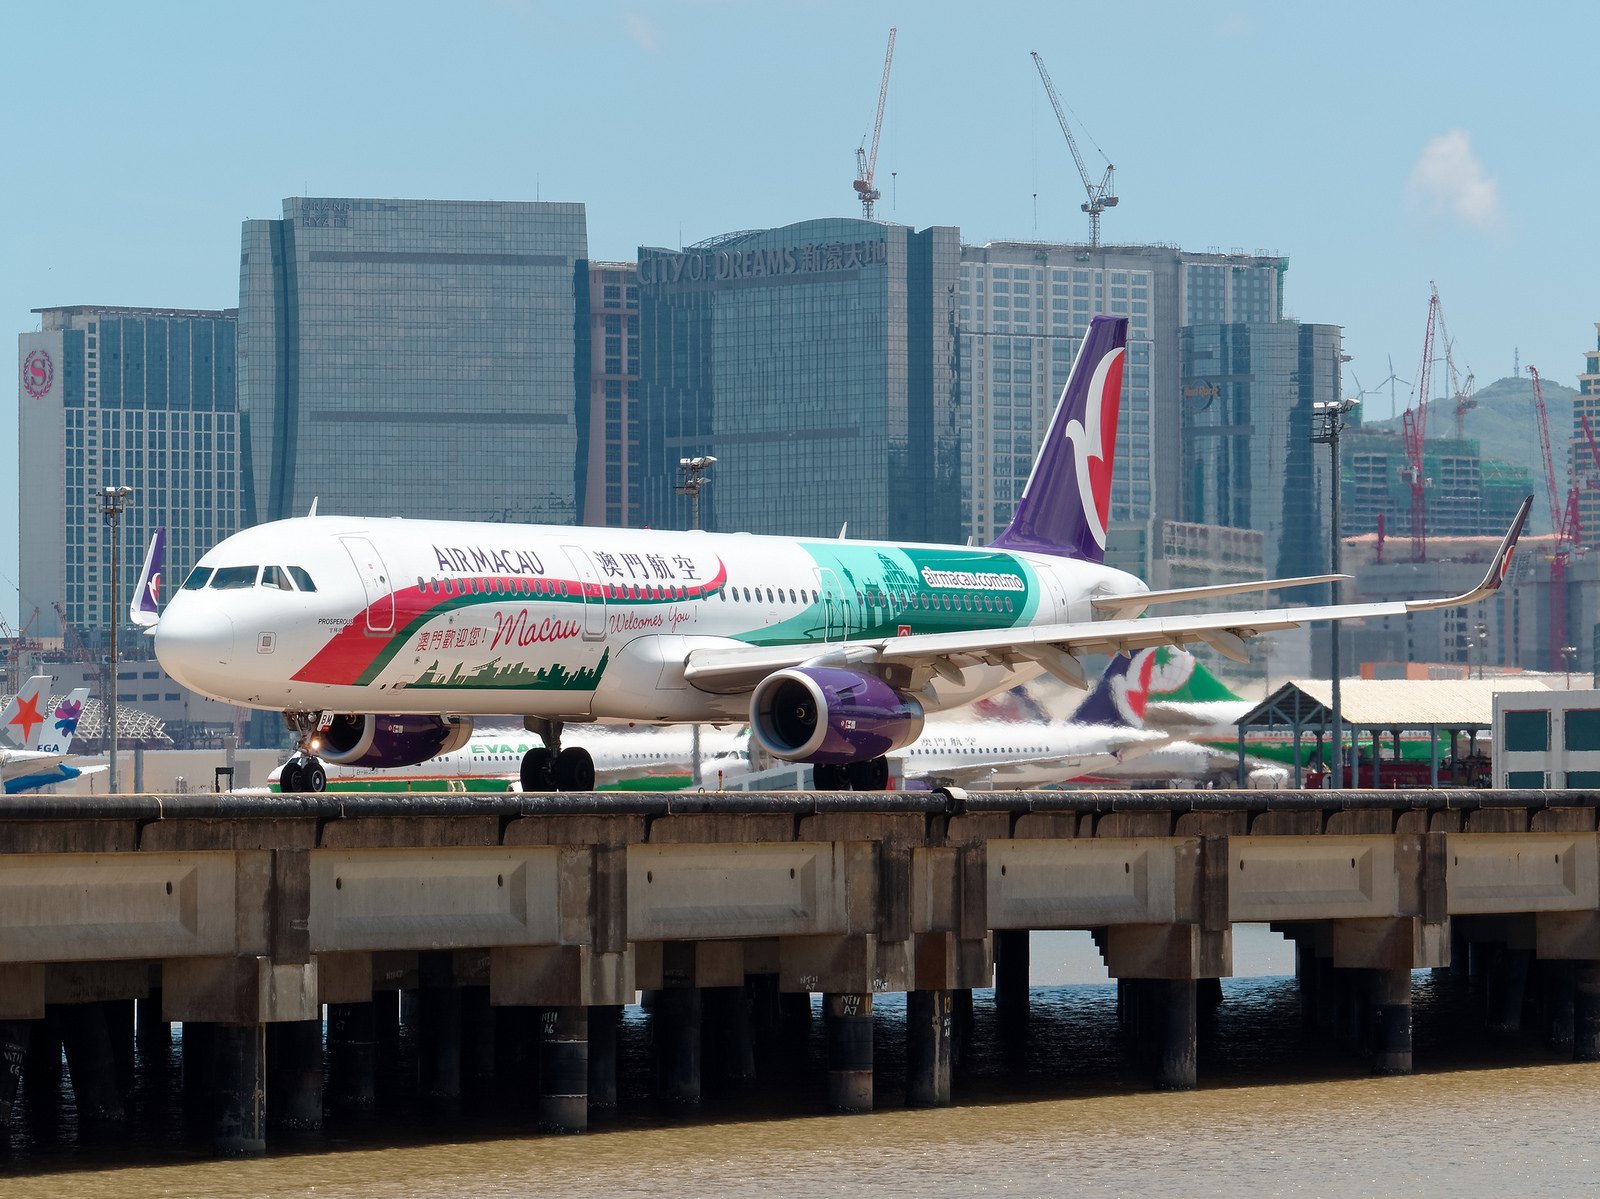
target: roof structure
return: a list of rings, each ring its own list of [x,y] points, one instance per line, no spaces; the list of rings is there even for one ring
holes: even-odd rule
[[[1427,732],[1431,743],[1432,781],[1437,785],[1439,735],[1465,733],[1473,736],[1493,726],[1493,700],[1496,693],[1551,690],[1549,683],[1538,677],[1503,676],[1489,679],[1418,680],[1341,679],[1340,714],[1343,735],[1355,739],[1359,730],[1372,732],[1375,754],[1380,732],[1395,734],[1397,755],[1399,732]],[[1332,682],[1324,679],[1298,679],[1284,683],[1238,719],[1240,778],[1244,776],[1245,734],[1251,730],[1291,729],[1296,749],[1294,783],[1300,786],[1301,772],[1298,749],[1305,734],[1316,738],[1319,754],[1325,738],[1332,738]]]

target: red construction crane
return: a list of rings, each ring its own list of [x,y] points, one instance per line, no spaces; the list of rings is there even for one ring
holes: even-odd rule
[[[883,120],[892,59],[897,29],[891,26],[881,80],[875,119],[871,137],[870,155],[864,142],[857,150],[857,177],[852,185],[862,203],[864,219],[873,219],[875,202],[881,198],[881,192],[874,186],[874,175]]]
[[[1430,283],[1431,290],[1422,356],[1417,379],[1414,405],[1402,413],[1403,443],[1407,465],[1401,473],[1410,488],[1410,528],[1413,562],[1426,562],[1426,527],[1424,457],[1429,392],[1434,358],[1435,333],[1440,321],[1440,301],[1436,285]]]
[[[1583,544],[1579,503],[1580,489],[1575,480],[1568,488],[1564,505],[1560,498],[1551,448],[1547,408],[1542,393],[1541,379],[1536,367],[1530,364],[1527,369],[1532,379],[1532,393],[1551,514],[1552,530],[1557,534],[1551,560],[1549,625],[1551,670],[1562,670],[1566,665],[1564,649],[1567,643],[1566,573],[1572,547]],[[1599,468],[1600,456],[1585,418],[1582,425]]]

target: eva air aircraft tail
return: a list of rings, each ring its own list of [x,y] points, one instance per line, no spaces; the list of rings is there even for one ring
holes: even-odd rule
[[[1087,689],[1081,655],[1200,640],[1237,656],[1250,636],[1310,619],[1405,612],[1418,603],[1136,618],[1148,607],[1316,581],[1327,577],[1150,592],[1138,578],[1103,565],[1127,320],[1101,316],[1090,326],[1011,524],[991,547],[970,547],[665,531],[505,525],[315,515],[246,529],[208,552],[161,613],[154,629],[156,654],[171,675],[200,692],[231,703],[282,710],[302,746],[282,778],[286,790],[319,789],[327,782],[323,764],[394,765],[423,761],[466,744],[477,716],[514,713],[541,739],[520,764],[525,789],[588,790],[595,782],[592,756],[563,738],[570,726],[604,718],[662,723],[749,721],[758,745],[777,759],[817,763],[820,786],[882,786],[889,753],[918,739],[926,712],[958,707],[1046,672]],[[1419,606],[1466,602],[1499,584],[1521,516],[1482,586],[1470,594]]]

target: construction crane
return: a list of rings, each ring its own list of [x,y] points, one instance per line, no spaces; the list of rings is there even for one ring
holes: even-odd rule
[[[1100,248],[1100,216],[1106,208],[1116,206],[1119,201],[1113,190],[1114,166],[1096,143],[1095,148],[1107,162],[1105,173],[1098,184],[1092,182],[1067,118],[1065,110],[1039,53],[1034,50],[1031,54],[1073,156],[1088,198],[1080,207],[1091,219],[1091,248]]]
[[[1426,562],[1426,518],[1425,491],[1428,481],[1424,474],[1424,457],[1429,391],[1434,360],[1435,334],[1440,321],[1440,303],[1437,287],[1430,282],[1431,290],[1422,356],[1414,394],[1415,402],[1402,416],[1403,442],[1406,464],[1402,471],[1402,477],[1410,487],[1410,528],[1413,562]]]
[[[862,203],[864,219],[874,219],[874,203],[881,198],[881,192],[874,186],[874,177],[897,28],[890,27],[879,92],[875,119],[872,131],[870,154],[866,148],[866,137],[856,151],[857,163],[857,176],[852,185]]]
[[[1568,487],[1564,505],[1560,498],[1551,448],[1547,408],[1542,393],[1541,379],[1536,367],[1530,364],[1526,368],[1532,378],[1532,394],[1552,522],[1556,538],[1551,559],[1549,625],[1551,670],[1561,670],[1566,664],[1563,650],[1567,643],[1566,573],[1572,547],[1581,546],[1583,537],[1579,509],[1580,488],[1575,481]],[[1600,453],[1595,450],[1594,441],[1585,419],[1584,430],[1597,464],[1600,468]]]

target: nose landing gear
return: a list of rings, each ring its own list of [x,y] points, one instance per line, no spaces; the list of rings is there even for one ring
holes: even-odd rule
[[[294,754],[280,771],[279,786],[282,793],[319,793],[325,791],[327,784],[326,772],[321,762],[311,751],[309,746],[317,724],[317,713],[285,712],[284,720],[297,737],[297,747]]]

